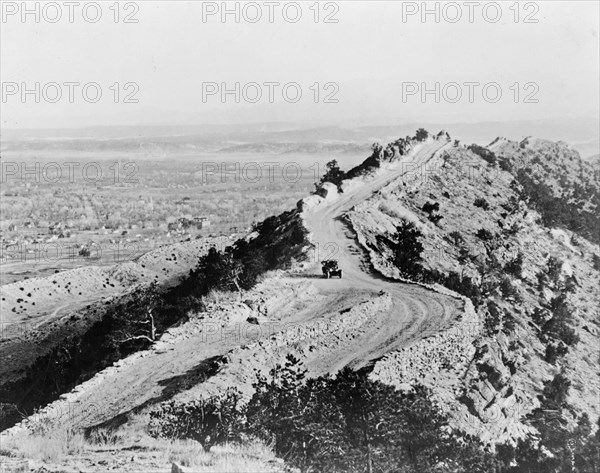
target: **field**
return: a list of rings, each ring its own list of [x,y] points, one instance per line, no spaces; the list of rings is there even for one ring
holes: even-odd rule
[[[50,150],[38,153],[31,151],[11,153],[4,152],[2,156],[2,201],[0,205],[1,285],[89,265],[102,266],[131,260],[153,249],[166,245],[207,236],[227,236],[248,231],[255,222],[294,207],[297,201],[311,192],[322,174],[327,161],[336,158],[344,168],[353,166],[365,157],[361,152],[339,156],[293,153],[217,153],[189,154],[185,153],[140,157],[139,153],[92,152],[83,156],[78,152],[58,152]]]

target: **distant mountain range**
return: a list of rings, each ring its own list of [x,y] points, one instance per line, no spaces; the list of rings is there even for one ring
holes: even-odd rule
[[[368,151],[372,143],[380,141],[384,144],[410,133],[419,126],[409,123],[400,125],[358,124],[349,121],[333,126],[310,126],[298,123],[284,123],[234,124],[226,125],[210,124],[182,126],[121,126],[62,129],[16,129],[2,130],[0,151],[4,153],[16,152],[21,153],[46,151],[93,152],[113,152],[134,153],[142,157],[157,157],[175,154],[192,155],[199,153],[258,153],[277,154],[300,153],[306,154],[325,153],[354,154]],[[531,121],[466,123],[452,124],[453,136],[465,143],[489,144],[498,135],[519,141],[528,136],[537,136],[566,142],[586,160],[597,158],[600,152],[600,121],[585,119],[550,119]],[[428,123],[425,127],[431,130],[443,129],[451,125],[439,123]]]

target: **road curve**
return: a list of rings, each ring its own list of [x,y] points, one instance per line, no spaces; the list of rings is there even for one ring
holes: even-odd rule
[[[379,315],[369,331],[355,341],[354,346],[346,347],[347,355],[336,361],[335,365],[340,368],[346,365],[361,367],[391,351],[396,350],[426,336],[448,327],[463,310],[464,304],[460,299],[441,294],[417,285],[390,281],[378,274],[364,269],[361,258],[365,250],[360,247],[355,237],[341,218],[346,212],[407,172],[407,166],[397,166],[397,168],[382,173],[371,179],[367,179],[363,185],[348,190],[333,199],[324,201],[315,206],[304,211],[304,219],[312,240],[320,248],[337,248],[335,256],[343,273],[343,279],[322,279],[315,283],[323,292],[338,291],[349,288],[368,291],[378,290],[388,292],[393,298],[393,308]],[[423,165],[449,144],[445,141],[433,140],[420,145],[404,158],[403,164]],[[414,171],[414,165],[409,168]]]
[[[291,295],[280,294],[273,296],[281,305],[273,316],[283,324],[276,327],[306,327],[304,338],[294,346],[293,340],[280,345],[273,341],[269,330],[260,333],[260,345],[243,337],[223,337],[236,326],[244,334],[244,327],[257,327],[246,322],[236,322],[223,328],[220,319],[196,322],[194,331],[186,324],[158,342],[151,350],[137,353],[107,369],[46,408],[39,418],[59,419],[74,428],[84,428],[108,422],[115,427],[136,412],[140,412],[174,396],[196,396],[203,388],[205,375],[210,380],[220,377],[220,387],[238,385],[242,381],[224,370],[212,376],[211,361],[239,350],[243,361],[240,367],[250,373],[256,368],[264,368],[259,352],[277,361],[283,358],[289,349],[305,353],[303,360],[313,374],[333,373],[345,366],[359,368],[418,339],[447,327],[463,311],[462,299],[446,296],[416,285],[393,282],[375,274],[361,269],[361,250],[352,233],[338,217],[402,175],[402,170],[393,170],[366,181],[364,185],[342,194],[339,198],[304,211],[305,222],[315,243],[334,243],[343,249],[337,256],[344,273],[344,279],[305,278],[317,287],[318,294]],[[376,298],[379,291],[384,291],[391,296],[391,304],[367,317],[359,324],[342,324],[338,323],[351,308]],[[436,141],[426,143],[405,159],[418,164],[426,162],[446,144]],[[303,292],[305,281],[298,280],[297,276],[286,282],[285,276],[281,278],[281,287],[296,286]],[[234,317],[238,310],[233,305],[230,310]],[[208,327],[217,329],[208,335]],[[248,343],[254,349],[241,348]]]

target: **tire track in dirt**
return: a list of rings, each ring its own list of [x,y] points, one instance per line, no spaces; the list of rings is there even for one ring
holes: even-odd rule
[[[358,368],[370,363],[391,351],[397,350],[411,343],[448,327],[462,312],[463,304],[461,300],[417,285],[390,281],[374,271],[364,271],[361,259],[364,251],[343,221],[343,216],[356,205],[370,198],[373,194],[397,180],[417,166],[423,166],[436,154],[449,144],[445,141],[433,140],[417,146],[403,161],[390,165],[388,169],[380,171],[375,177],[366,179],[354,187],[345,186],[343,193],[327,197],[315,205],[305,208],[303,217],[313,243],[320,248],[333,245],[340,250],[335,255],[344,274],[343,280],[322,280],[314,284],[325,292],[351,287],[359,291],[384,291],[392,296],[392,308],[378,315],[371,325],[370,330],[357,340],[353,347],[348,347],[348,352],[354,347],[354,355],[340,360],[338,367],[348,365]]]

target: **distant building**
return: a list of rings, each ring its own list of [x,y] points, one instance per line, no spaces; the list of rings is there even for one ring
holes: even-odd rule
[[[193,224],[199,229],[210,227],[211,223],[208,217],[200,216],[198,216],[193,218]]]

